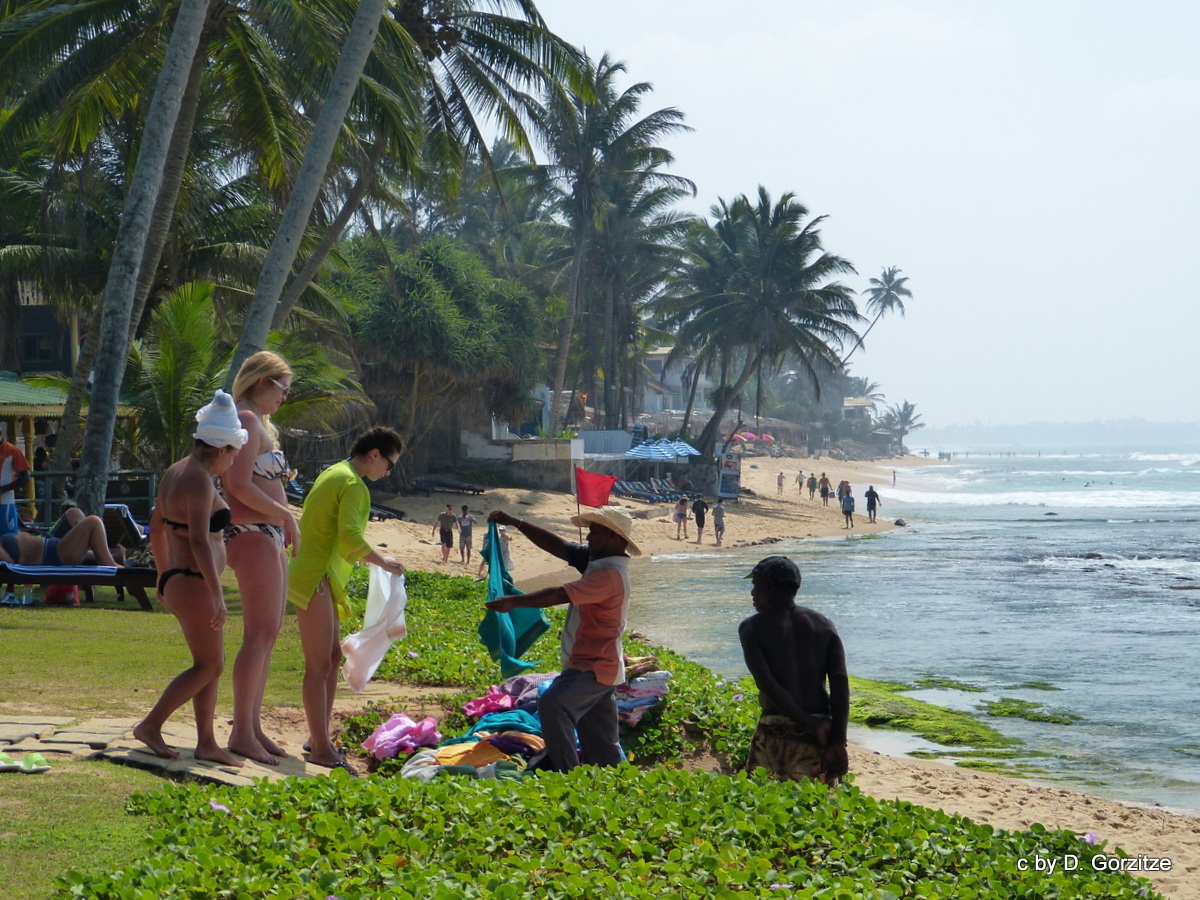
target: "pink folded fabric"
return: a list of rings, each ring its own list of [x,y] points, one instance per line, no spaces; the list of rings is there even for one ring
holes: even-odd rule
[[[435,747],[442,739],[433,717],[426,717],[419,724],[404,714],[396,714],[376,729],[361,746],[379,760],[397,757],[401,752],[410,753],[418,747]]]
[[[470,701],[463,706],[464,714],[477,719],[488,713],[513,709],[516,701],[514,697],[501,691],[499,687],[491,685],[485,696]]]

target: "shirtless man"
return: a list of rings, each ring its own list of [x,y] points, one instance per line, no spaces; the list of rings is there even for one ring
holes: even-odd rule
[[[849,686],[843,646],[832,622],[824,615],[794,603],[801,581],[800,569],[786,556],[771,556],[760,561],[746,578],[752,579],[752,596],[756,614],[742,621],[738,631],[747,667],[759,690],[762,711],[746,765],[747,772],[761,766],[779,780],[815,779],[832,786],[848,771],[846,733],[849,711]]]

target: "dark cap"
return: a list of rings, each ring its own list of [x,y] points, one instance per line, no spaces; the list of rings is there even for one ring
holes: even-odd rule
[[[801,574],[797,565],[789,557],[777,555],[765,558],[756,564],[749,574],[744,578],[751,578],[758,576],[777,585],[787,585],[797,588],[801,587]]]

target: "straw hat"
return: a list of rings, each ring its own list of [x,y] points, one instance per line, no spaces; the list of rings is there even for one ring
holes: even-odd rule
[[[602,526],[612,531],[626,541],[626,551],[633,556],[641,555],[641,550],[631,538],[633,520],[631,515],[625,508],[618,506],[606,506],[588,510],[571,518],[571,524],[578,527],[583,527],[594,523]]]

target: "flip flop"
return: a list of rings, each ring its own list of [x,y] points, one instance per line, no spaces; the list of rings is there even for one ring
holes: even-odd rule
[[[358,773],[351,767],[345,759],[343,759],[331,764],[316,762],[309,759],[308,764],[332,770],[340,769],[346,772],[349,777],[356,778],[360,777]]]
[[[7,772],[18,771],[21,767],[17,761],[7,753],[0,751],[0,772]]]
[[[48,771],[51,767],[40,753],[33,752],[25,754],[19,769],[23,774],[36,774]]]

